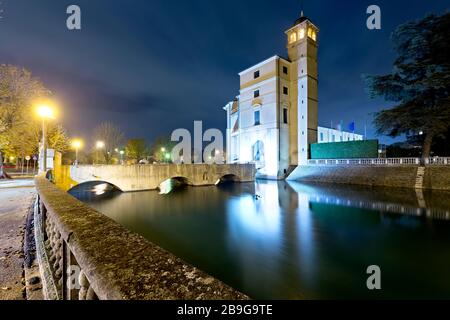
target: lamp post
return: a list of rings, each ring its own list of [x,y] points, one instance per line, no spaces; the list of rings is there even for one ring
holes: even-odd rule
[[[43,156],[42,171],[45,173],[47,170],[47,156],[46,135],[46,119],[52,119],[54,118],[54,114],[53,110],[49,105],[45,104],[42,104],[37,106],[37,112],[40,117],[41,117],[42,121],[42,142]]]
[[[75,164],[77,167],[78,163],[78,152],[79,150],[82,146],[82,141],[78,139],[76,139],[72,141],[72,146],[75,150],[76,155]]]
[[[96,159],[97,165],[99,161],[98,156],[99,150],[103,149],[105,147],[105,143],[102,141],[97,141],[96,144],[96,148],[97,150],[96,155]]]
[[[29,162],[31,158],[30,156],[26,156],[25,159],[27,161],[26,170],[27,175],[28,174],[29,168]]]
[[[124,150],[120,150],[119,154],[120,153],[121,163],[123,166],[124,163],[123,158],[124,152],[125,154]]]

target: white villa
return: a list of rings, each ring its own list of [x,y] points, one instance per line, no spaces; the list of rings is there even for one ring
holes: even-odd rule
[[[269,178],[284,178],[289,171],[290,166],[306,165],[309,157],[309,145],[313,143],[338,142],[343,141],[362,140],[364,136],[353,133],[318,126],[318,82],[317,61],[318,37],[319,29],[307,18],[302,15],[286,32],[288,59],[276,55],[239,73],[240,79],[240,94],[223,108],[227,114],[227,163],[242,163],[255,162],[258,170],[258,176]]]

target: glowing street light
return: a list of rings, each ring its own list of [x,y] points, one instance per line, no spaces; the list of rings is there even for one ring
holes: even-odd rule
[[[54,110],[48,105],[46,104],[42,104],[37,106],[37,111],[38,115],[42,118],[54,119]]]
[[[96,155],[96,162],[99,163],[99,150],[103,149],[105,147],[105,143],[102,141],[98,141],[96,142],[96,146],[97,152],[95,153]]]
[[[163,146],[161,149],[161,153],[162,151],[164,153],[166,150],[165,146],[164,148]]]
[[[72,147],[75,149],[76,155],[75,165],[78,165],[78,152],[80,148],[82,148],[83,143],[82,142],[80,139],[74,139],[72,142]]]
[[[43,159],[43,164],[42,171],[45,172],[47,171],[47,157],[46,136],[46,119],[54,119],[54,109],[48,104],[40,104],[36,106],[36,110],[38,115],[42,120],[42,137]]]

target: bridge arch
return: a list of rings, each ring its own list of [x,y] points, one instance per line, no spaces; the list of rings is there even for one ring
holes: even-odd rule
[[[117,190],[121,192],[124,192],[118,186],[113,183],[107,181],[99,180],[89,180],[91,181],[86,181],[82,182],[70,187],[68,191],[69,193],[78,192],[89,190],[97,195],[101,195],[107,193],[105,192]],[[86,188],[86,190],[82,189]]]
[[[241,182],[241,179],[236,175],[232,173],[222,175],[215,183],[216,185],[228,183]]]
[[[163,181],[159,183],[158,188],[160,194],[167,194],[178,188],[185,186],[193,185],[193,184],[187,177],[181,176],[174,176],[169,178],[168,178]]]

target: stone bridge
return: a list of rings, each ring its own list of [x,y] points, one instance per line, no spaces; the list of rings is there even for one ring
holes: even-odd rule
[[[177,179],[189,185],[197,186],[214,185],[221,181],[252,182],[255,178],[255,166],[252,164],[225,164],[221,165],[213,164],[153,164],[151,165],[93,165],[61,166],[55,167],[54,174],[55,183],[64,190],[68,190],[79,184],[96,181],[109,183],[124,192],[134,191],[151,190],[159,188],[161,184],[169,179]]]

